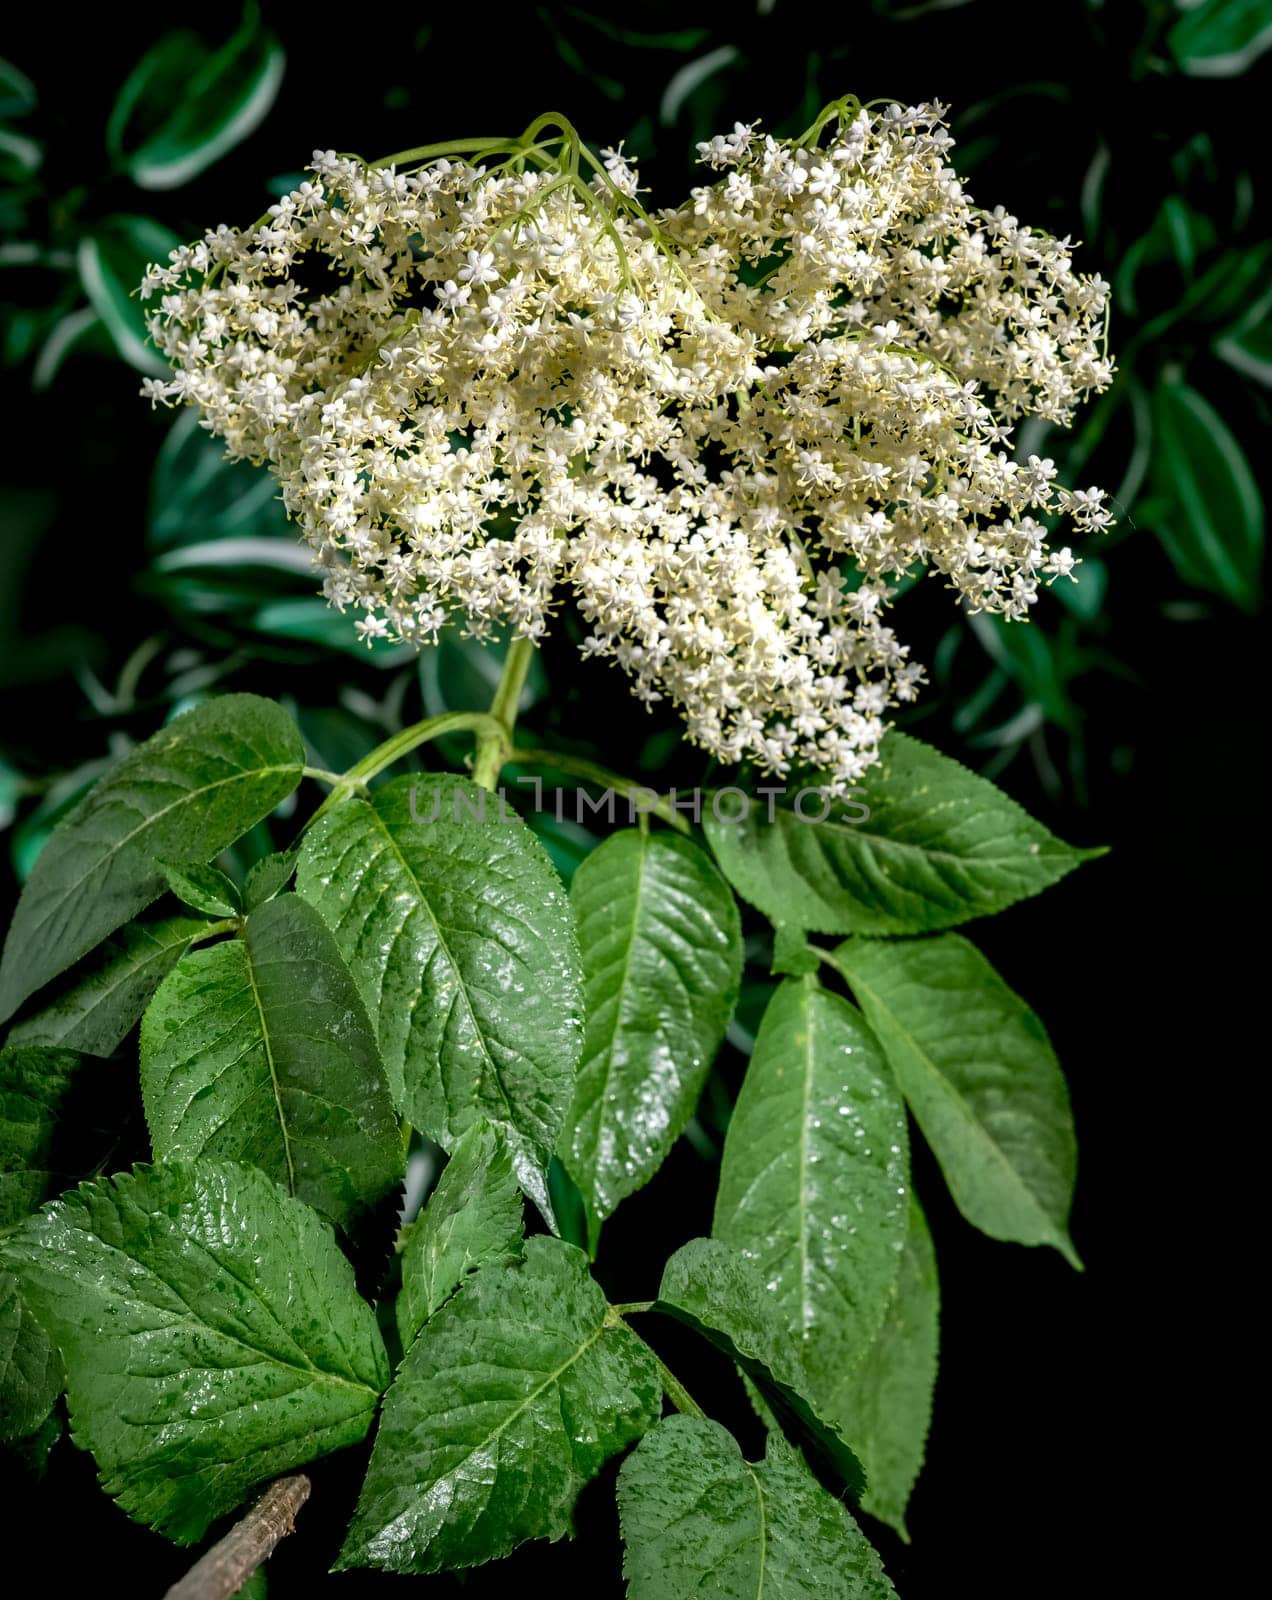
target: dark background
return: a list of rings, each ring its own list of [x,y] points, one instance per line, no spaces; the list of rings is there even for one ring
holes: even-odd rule
[[[6,697],[0,772],[6,898],[15,891],[48,829],[109,760],[195,696],[234,687],[274,695],[297,712],[318,765],[344,767],[402,723],[480,694],[481,663],[457,640],[426,671],[394,651],[358,652],[286,561],[291,539],[246,467],[198,480],[186,454],[155,467],[171,422],[136,399],[139,378],[86,305],[79,267],[85,238],[111,238],[113,216],[153,217],[185,238],[218,221],[249,222],[319,145],[375,156],[426,141],[517,129],[547,107],[565,111],[594,146],[626,139],[656,197],[683,193],[695,141],[739,118],[795,133],[839,93],[947,101],[975,198],[1084,241],[1079,262],[1114,281],[1118,385],[1067,437],[1028,438],[1078,483],[1099,482],[1119,497],[1119,527],[1085,549],[1078,589],[1044,598],[1029,629],[971,625],[924,584],[898,602],[897,623],[934,680],[907,727],[995,779],[1068,840],[1113,845],[1112,855],[975,932],[977,942],[1047,1022],[1071,1083],[1082,1154],[1073,1233],[1088,1270],[1078,1277],[1052,1252],[994,1244],[963,1224],[921,1153],[915,1177],[936,1237],[943,1290],[943,1361],[927,1464],[910,1510],[911,1546],[870,1527],[904,1600],[1180,1591],[1213,1521],[1220,1420],[1240,1399],[1244,1259],[1236,1242],[1242,1177],[1257,1153],[1245,1100],[1264,1050],[1241,1026],[1256,974],[1250,923],[1264,893],[1258,566],[1263,512],[1242,477],[1267,457],[1266,180],[1248,116],[1268,101],[1267,61],[1219,77],[1169,2],[774,4],[526,8],[515,22],[488,8],[264,9],[288,59],[278,99],[249,138],[178,189],[148,192],[111,164],[102,135],[123,82],[163,25],[131,10],[97,22],[50,9],[24,16],[3,48],[39,92],[7,125],[40,148],[39,162],[2,146],[0,284],[9,415],[0,462],[0,682]],[[62,1439],[39,1480],[8,1459],[10,1524],[57,1594],[100,1580],[155,1595],[189,1562],[95,1493],[91,1462]],[[627,698],[615,674],[578,664],[564,636],[545,651],[545,683],[526,721],[536,734],[592,753],[664,785],[701,779],[703,762]],[[714,1104],[741,1076],[742,1057],[728,1052],[702,1113],[702,1131],[607,1228],[598,1272],[617,1299],[651,1295],[664,1254],[709,1225]],[[586,1494],[579,1545],[526,1550],[465,1585],[475,1595],[535,1581],[618,1594],[618,1547],[608,1479]],[[272,1595],[308,1593],[337,1546],[356,1464],[336,1460],[317,1467],[315,1500],[269,1570]],[[702,1398],[746,1419],[725,1371],[671,1342]],[[1184,385],[1211,406],[1220,430],[1170,431],[1169,400]],[[105,1100],[136,1094],[124,1062],[103,1067]],[[548,829],[562,865],[589,841]],[[329,1580],[349,1595],[394,1585],[360,1576]],[[143,1154],[135,1107],[129,1133],[112,1164]],[[1219,549],[1198,522],[1218,507]],[[689,93],[679,72],[715,63]],[[205,36],[220,45],[235,22],[230,13]]]

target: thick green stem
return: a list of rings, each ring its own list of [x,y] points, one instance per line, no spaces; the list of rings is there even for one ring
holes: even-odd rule
[[[511,752],[513,732],[527,675],[535,647],[530,638],[518,637],[511,641],[485,724],[479,735],[473,773],[474,781],[484,789],[493,791],[497,785],[500,773]]]
[[[343,783],[345,775],[333,772],[327,769],[305,766],[302,773],[304,777],[327,783],[334,786]]]
[[[420,746],[452,732],[471,730],[483,738],[502,731],[500,725],[485,712],[454,712],[427,719],[402,730],[372,751],[337,780],[335,786],[309,820],[308,827],[349,793],[364,788],[369,781],[391,765]]]

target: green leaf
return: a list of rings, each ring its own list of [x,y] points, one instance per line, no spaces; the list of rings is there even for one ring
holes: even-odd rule
[[[504,1128],[519,1180],[541,1209],[548,1206],[544,1175],[572,1095],[582,1036],[582,1002],[577,941],[567,897],[541,846],[517,816],[467,780],[437,774],[394,780],[377,791],[373,803],[346,798],[306,833],[298,865],[298,891],[315,904],[335,935],[377,1029],[387,1072],[410,1123],[447,1149],[479,1117]]]
[[[243,890],[243,902],[250,913],[275,897],[286,888],[295,870],[296,856],[295,851],[271,853],[254,864],[246,874]]]
[[[250,135],[264,118],[276,98],[285,67],[285,54],[275,37],[262,28],[258,6],[247,5],[237,33],[216,52],[209,51],[195,35],[185,30],[165,36],[140,62],[124,85],[109,122],[108,145],[142,189],[165,190],[183,185]]]
[[[127,924],[103,944],[70,977],[74,980],[41,1010],[23,1019],[9,1033],[12,1044],[56,1045],[104,1058],[112,1054],[136,1023],[162,980],[208,924],[202,919],[177,917]]]
[[[157,861],[207,862],[269,812],[299,784],[305,755],[295,724],[275,702],[249,695],[226,695],[197,706],[130,753],[100,781],[50,835],[23,890],[0,964],[0,1021],[11,1014],[26,997],[66,969],[162,893],[166,883]]]
[[[252,625],[257,631],[274,637],[310,643],[351,655],[363,663],[368,661],[377,666],[391,666],[413,659],[417,652],[412,644],[394,644],[387,640],[368,640],[359,635],[352,614],[343,614],[330,605],[319,595],[284,596],[260,607],[252,616]],[[289,559],[294,547],[289,544],[278,547]]]
[[[771,974],[782,976],[804,976],[817,973],[820,965],[820,955],[808,942],[804,930],[794,925],[778,922],[773,926],[773,952],[770,968]]]
[[[296,895],[284,895],[250,913],[243,935],[187,954],[164,981],[142,1020],[140,1087],[157,1159],[204,1156],[241,1161],[261,1168],[285,1189],[345,1228],[386,1195],[402,1178],[405,1152],[371,1028],[354,985],[327,928],[315,909]]]
[[[29,1045],[7,1047],[0,1054],[0,1173],[16,1174],[47,1169],[61,1103],[80,1060],[76,1052]]]
[[[1162,382],[1152,394],[1155,435],[1154,475],[1157,488],[1173,506],[1167,525],[1158,529],[1172,561],[1184,582],[1221,595],[1244,609],[1253,610],[1258,604],[1265,521],[1263,501],[1254,474],[1236,438],[1207,400],[1185,384]]]
[[[104,218],[80,239],[76,258],[80,280],[91,304],[110,335],[121,357],[138,370],[153,375],[165,375],[169,369],[161,356],[147,343],[146,310],[136,292],[149,264],[168,260],[169,253],[183,242],[169,228],[145,216],[117,215]]]
[[[506,1139],[500,1130],[478,1121],[461,1136],[420,1216],[401,1232],[400,1242],[402,1281],[394,1312],[402,1349],[408,1351],[422,1326],[455,1291],[469,1273],[485,1265],[510,1261],[520,1256],[523,1233],[523,1208]]]
[[[179,103],[182,92],[207,55],[207,47],[195,31],[184,28],[170,31],[160,37],[131,71],[117,95],[106,125],[106,148],[114,164],[123,168],[127,158],[127,147],[134,147],[160,126],[173,105]]]
[[[243,908],[238,888],[227,875],[214,865],[193,864],[187,867],[161,861],[157,863],[171,892],[187,905],[210,916],[225,918],[237,915]]]
[[[17,1463],[28,1480],[38,1482],[46,1476],[52,1451],[66,1430],[62,1408],[55,1405],[34,1432],[8,1442],[3,1453],[8,1460]]]
[[[1246,377],[1266,387],[1272,387],[1272,319],[1265,314],[1259,321],[1245,322],[1215,340],[1213,349],[1225,362]]]
[[[993,1238],[1033,1245],[1049,1243],[1080,1268],[1066,1229],[1076,1170],[1076,1144],[1065,1081],[1042,1023],[972,944],[957,934],[907,942],[851,940],[837,948],[835,958],[884,1049],[923,1134],[936,1155],[956,1203],[968,1221]]]
[[[0,1248],[3,1264],[19,1277],[22,1295],[63,1353],[74,1436],[96,1459],[104,1487],[130,1515],[184,1544],[200,1539],[211,1522],[236,1507],[253,1485],[362,1439],[371,1425],[378,1394],[388,1380],[387,1361],[373,1313],[355,1292],[353,1273],[325,1223],[309,1208],[285,1195],[258,1169],[226,1163],[180,1162],[83,1185],[30,1220]]]
[[[584,1253],[561,1241],[541,1236],[527,1242],[523,1263],[484,1267],[422,1327],[386,1399],[368,1473],[337,1569],[365,1566],[422,1574],[470,1566],[498,1557],[530,1538],[555,1539],[570,1531],[574,1501],[607,1460],[642,1435],[658,1417],[662,1391],[654,1356],[633,1332],[611,1319],[605,1297],[588,1273]]]
[[[752,801],[740,823],[720,822],[712,806],[704,815],[704,825],[720,866],[738,892],[770,918],[816,932],[888,934],[936,930],[1000,910],[1055,883],[1083,861],[1103,852],[1075,849],[1054,837],[997,787],[921,742],[893,730],[884,739],[881,761],[863,779],[864,799],[852,802],[854,816],[868,805],[869,817],[859,821],[833,815],[825,822],[805,822],[793,811],[777,806],[770,822],[764,801]]]
[[[583,963],[586,1022],[582,1058],[562,1150],[567,1168],[584,1195],[595,1226],[654,1175],[692,1114],[736,1004],[743,958],[740,921],[732,893],[704,853],[687,838],[667,832],[645,834],[632,828],[614,835],[588,856],[575,874],[571,895],[577,918]]]
[[[157,457],[151,481],[148,535],[151,546],[159,550],[232,538],[277,538],[280,545],[289,544],[286,516],[274,477],[249,463],[227,460],[223,445],[200,427],[197,410],[185,410],[170,427]]]
[[[1266,0],[1202,0],[1202,4],[1194,4],[1171,28],[1166,38],[1171,51],[1184,73],[1199,77],[1230,77],[1246,72],[1272,44],[1272,17]]]
[[[0,117],[7,118],[26,115],[36,107],[38,100],[35,86],[25,73],[7,59],[0,59]]]
[[[19,185],[39,171],[44,161],[45,150],[41,143],[11,129],[0,126],[0,177],[6,185]]]
[[[706,1594],[736,1600],[895,1600],[895,1593],[873,1550],[843,1505],[814,1480],[787,1444],[771,1435],[763,1463],[747,1464],[732,1436],[712,1420],[676,1415],[663,1420],[626,1460],[619,1474],[618,1497],[625,1551],[624,1568],[630,1600],[700,1600]]]
[[[867,1480],[861,1507],[908,1539],[904,1513],[923,1461],[937,1371],[939,1339],[939,1287],[935,1254],[925,1219],[916,1201],[912,1201],[909,1225],[898,1276],[884,1320],[873,1343],[835,1398],[832,1411],[861,1453]]]
[[[866,1482],[861,1461],[811,1399],[818,1387],[805,1372],[799,1345],[791,1339],[783,1314],[753,1263],[719,1239],[694,1239],[672,1255],[665,1268],[655,1308],[687,1324],[727,1353],[751,1381],[793,1445],[803,1445],[829,1478],[834,1493],[844,1487],[859,1497]]]
[[[768,1006],[725,1140],[713,1233],[754,1261],[769,1292],[774,1295],[820,1399],[828,1397],[863,1355],[878,1332],[893,1290],[908,1214],[908,1136],[902,1097],[873,1036],[853,1006],[806,978],[785,980]]]
[[[63,1388],[62,1364],[50,1340],[21,1297],[17,1279],[9,1272],[0,1271],[0,1440],[13,1440],[35,1432],[51,1411]]]
[[[15,1171],[0,1171],[0,1231],[14,1225],[33,1212],[57,1191],[59,1184],[56,1175],[42,1168]]]
[[[598,845],[597,835],[565,815],[559,820],[550,812],[531,810],[524,816],[527,825],[543,845],[553,865],[567,888],[571,887],[575,873],[584,860]]]

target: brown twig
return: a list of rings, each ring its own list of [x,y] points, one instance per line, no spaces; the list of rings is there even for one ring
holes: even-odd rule
[[[284,1537],[293,1532],[295,1517],[310,1495],[311,1482],[303,1473],[275,1480],[243,1518],[220,1540],[204,1554],[188,1573],[169,1589],[164,1600],[227,1600],[238,1592]]]

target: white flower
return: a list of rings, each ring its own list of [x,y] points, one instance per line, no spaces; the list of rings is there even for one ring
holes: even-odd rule
[[[745,123],[699,147],[719,176],[676,208],[650,215],[638,203],[636,173],[617,150],[587,184],[539,149],[490,169],[442,158],[401,173],[320,151],[308,180],[250,230],[217,229],[146,274],[153,340],[176,370],[168,382],[145,381],[147,398],[196,405],[231,455],[269,464],[316,557],[330,602],[362,610],[361,636],[429,642],[452,616],[482,639],[501,626],[538,639],[567,593],[587,624],[583,653],[615,660],[644,702],[674,701],[692,738],[726,761],[749,759],[770,772],[810,768],[841,790],[875,759],[888,707],[914,698],[923,673],[888,624],[889,578],[925,564],[973,608],[1025,616],[1042,579],[1072,572],[1069,547],[1048,552],[1043,519],[1067,515],[1081,532],[1109,524],[1102,493],[1059,486],[1052,461],[1006,454],[1012,423],[1031,414],[1060,424],[1113,373],[1102,344],[1108,285],[1073,273],[1070,245],[974,206],[951,169],[942,107],[894,107],[832,119],[817,150],[760,136]]]

